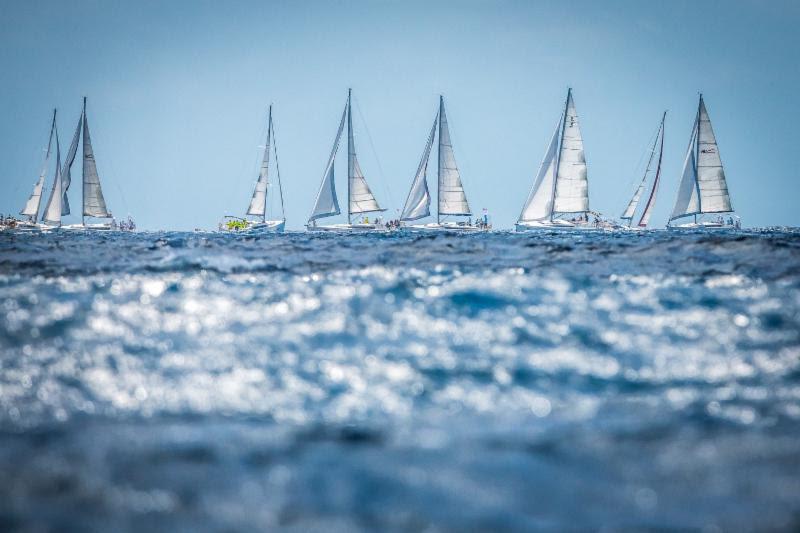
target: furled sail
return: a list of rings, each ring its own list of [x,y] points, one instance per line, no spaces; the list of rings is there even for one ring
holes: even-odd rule
[[[93,151],[91,141],[86,113],[86,102],[84,98],[83,123],[83,215],[95,217],[110,217],[111,215],[107,209],[100,183]]]
[[[60,225],[62,216],[62,202],[63,198],[61,173],[60,168],[61,163],[60,154],[60,150],[57,129],[55,134],[56,144],[56,151],[57,155],[56,162],[56,171],[52,189],[42,220],[45,222],[56,225]]]
[[[678,191],[678,195],[670,220],[681,217],[699,213],[700,203],[697,185],[695,152],[697,143],[697,122],[695,122],[685,159],[682,175]]]
[[[471,211],[465,194],[454,154],[444,105],[443,96],[440,96],[439,124],[438,187],[438,215],[471,215]]]
[[[55,132],[56,120],[56,111],[54,109],[49,138],[44,160],[38,179],[34,186],[32,193],[20,213],[22,215],[32,217],[32,221],[36,222],[40,209],[41,199],[51,151],[53,138]]]
[[[400,219],[406,221],[413,221],[430,215],[430,206],[431,198],[426,179],[427,167],[438,122],[438,114],[435,118],[412,185],[407,198]]]
[[[77,125],[61,172],[62,180],[63,197],[62,202],[62,215],[67,215],[71,213],[67,194],[71,181],[71,170],[77,151],[81,131],[83,122],[83,112],[80,117]]]
[[[271,144],[272,110],[272,106],[270,106],[269,111],[266,145],[259,174],[247,212],[248,215],[266,217],[266,207],[267,191],[269,183],[268,178],[269,161]]]
[[[348,101],[347,105],[348,113],[348,152],[349,208],[349,214],[356,214],[383,211],[372,193],[360,168],[355,151],[354,136],[352,124],[352,113],[350,92],[348,92]]]
[[[700,195],[700,213],[718,213],[731,212],[732,208],[724,172],[716,140],[702,95],[699,102],[698,121],[697,176],[698,188]]]
[[[322,182],[310,217],[309,222],[320,218],[337,215],[341,212],[339,206],[335,188],[334,171],[334,163],[340,140],[344,127],[346,115],[348,110],[346,106],[343,112],[330,156],[325,169]]]
[[[570,88],[568,92],[558,165],[553,211],[559,213],[570,213],[585,212],[589,210],[587,170],[584,153],[584,148],[577,115]]]
[[[529,195],[518,220],[519,222],[540,220],[549,218],[552,213],[553,205],[553,190],[555,178],[555,170],[560,130],[562,121],[559,119]]]

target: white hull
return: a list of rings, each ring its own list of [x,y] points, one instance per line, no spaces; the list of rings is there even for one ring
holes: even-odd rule
[[[116,229],[112,223],[97,223],[91,224],[79,224],[63,225],[59,228],[63,230],[74,231],[110,231]]]
[[[578,224],[564,220],[556,219],[552,220],[517,222],[515,226],[515,232],[544,231],[603,231],[605,228],[586,223]]]
[[[697,229],[708,230],[728,230],[739,229],[736,225],[714,222],[696,222],[673,225],[668,225],[666,229],[675,230],[693,230]]]
[[[383,231],[387,231],[383,225],[360,223],[362,224],[342,224],[320,225],[306,225],[307,231],[316,232],[362,232]]]
[[[443,231],[452,232],[462,232],[467,233],[483,231],[488,231],[488,228],[484,228],[463,224],[443,222],[445,223],[435,223],[415,225],[407,225],[401,226],[401,230],[416,232],[439,232]]]
[[[247,227],[240,229],[228,229],[223,227],[222,231],[226,233],[262,234],[263,233],[283,233],[285,229],[285,219],[283,220],[269,220],[261,222],[248,223]]]

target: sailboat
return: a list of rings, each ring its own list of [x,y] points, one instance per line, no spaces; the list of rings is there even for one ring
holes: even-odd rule
[[[82,134],[83,146],[82,191],[82,203],[81,216],[82,220],[80,224],[64,225],[59,227],[68,230],[111,230],[117,227],[112,215],[107,209],[100,182],[91,141],[86,113],[86,97],[83,101],[83,107],[63,168],[57,177],[58,187],[54,185],[48,204],[46,223],[53,224],[56,220],[60,226],[62,217],[71,213],[67,193],[71,183],[71,168],[77,152],[79,140]],[[111,219],[111,222],[91,223],[86,223],[86,217]]]
[[[310,216],[306,225],[308,231],[369,231],[383,229],[380,224],[366,220],[353,223],[352,219],[353,215],[364,215],[369,213],[386,211],[378,203],[370,189],[362,172],[356,156],[352,123],[351,96],[351,89],[348,89],[347,103],[343,112],[330,156],[326,165],[321,184]],[[345,123],[347,119],[348,141],[348,215],[346,224],[317,225],[317,220],[327,217],[335,216],[341,213],[335,188],[334,165]]]
[[[57,140],[56,121],[57,110],[54,108],[49,138],[42,166],[37,181],[35,182],[33,190],[20,214],[27,217],[27,219],[16,223],[15,229],[20,230],[32,230],[41,229],[38,221],[41,208],[44,187],[51,154],[54,136]],[[56,164],[56,174],[59,174],[58,163]]]
[[[670,229],[689,229],[700,228],[715,229],[740,228],[740,219],[734,213],[731,203],[724,171],[716,140],[702,94],[699,98],[698,109],[684,163],[682,176],[678,191],[678,196],[667,226]],[[673,225],[673,221],[690,216],[694,218],[692,222]],[[703,217],[703,215],[715,215],[715,218]],[[722,217],[729,214],[727,221]]]
[[[437,231],[441,230],[460,231],[476,231],[489,228],[487,223],[479,226],[464,222],[442,221],[443,216],[472,216],[455,159],[445,108],[443,96],[440,96],[439,109],[433,124],[400,218],[402,223],[415,221],[430,216],[431,197],[427,182],[427,166],[438,125],[438,168],[437,191],[437,223],[409,225],[403,224],[404,229],[415,231]]]
[[[644,175],[637,188],[634,194],[620,218],[627,223],[626,229],[642,229],[646,228],[650,218],[655,201],[660,180],[664,143],[664,131],[666,110],[663,115],[651,149]],[[650,185],[646,202],[640,212],[637,213],[637,208],[643,193],[648,185]],[[653,178],[651,183],[649,183],[650,176],[653,171],[652,166],[658,148],[658,156]],[[638,221],[634,226],[634,220]]]
[[[285,215],[282,188],[279,170],[277,151],[272,115],[272,104],[269,109],[267,135],[266,144],[257,181],[246,214],[250,216],[260,217],[260,221],[226,215],[226,221],[220,224],[220,229],[227,231],[243,231],[251,233],[274,232],[283,232],[285,228]],[[269,166],[271,149],[274,150],[277,181],[281,210],[281,218],[267,220],[267,206],[269,183]]]
[[[592,213],[589,208],[587,169],[584,154],[584,147],[571,89],[568,89],[564,110],[558,122],[528,197],[516,224],[515,231],[548,230],[575,230],[598,229],[598,225],[589,223],[589,214]]]

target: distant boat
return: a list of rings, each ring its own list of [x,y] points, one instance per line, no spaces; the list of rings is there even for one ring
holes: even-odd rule
[[[431,199],[426,176],[429,157],[438,124],[438,168],[437,191],[437,223],[410,225],[404,225],[404,229],[423,231],[437,231],[441,230],[456,231],[475,231],[488,228],[485,226],[473,225],[467,222],[442,221],[442,216],[473,216],[467,200],[455,158],[445,111],[443,96],[440,96],[440,105],[432,127],[400,218],[401,222],[411,222],[430,216],[430,207]]]
[[[96,166],[86,114],[86,98],[83,98],[83,109],[62,169],[57,171],[52,190],[47,205],[43,219],[43,223],[48,227],[57,227],[68,230],[107,230],[118,229],[111,213],[106,206]],[[71,213],[67,194],[71,181],[71,167],[75,158],[81,133],[83,141],[82,198],[82,224],[61,225],[62,217]],[[86,223],[86,217],[101,218],[111,218],[112,222],[94,223]],[[57,149],[59,162],[61,151]]]
[[[736,228],[740,227],[740,218],[735,215],[732,207],[725,175],[712,125],[701,94],[699,98],[698,109],[685,159],[681,181],[679,186],[677,199],[667,227],[671,229],[689,229],[700,228],[715,229]],[[673,220],[693,216],[693,222],[672,225]],[[729,215],[727,221],[723,215]]]
[[[242,231],[250,233],[275,232],[283,232],[285,228],[285,218],[284,203],[279,168],[276,143],[272,118],[272,104],[269,108],[267,136],[265,148],[258,177],[246,215],[260,217],[260,220],[250,220],[246,218],[226,216],[226,221],[220,224],[220,229],[227,231]],[[266,220],[269,183],[269,166],[271,149],[274,150],[277,181],[281,210],[281,219]]]
[[[620,218],[627,223],[627,227],[642,229],[646,228],[650,218],[655,201],[660,180],[664,143],[665,111],[656,134],[649,156],[644,175],[634,194]],[[649,184],[647,200],[643,208],[637,214],[637,208],[643,193]],[[658,153],[656,165],[653,170],[653,163],[657,149]],[[652,173],[652,181],[649,179]],[[633,220],[637,221],[635,225]]]
[[[589,214],[598,215],[589,210],[587,167],[585,160],[583,142],[571,90],[569,88],[563,113],[557,124],[549,145],[521,214],[516,224],[516,231],[549,230],[572,230],[597,229],[598,226],[589,222]]]
[[[22,230],[33,230],[40,229],[38,222],[42,202],[44,185],[45,183],[54,137],[58,146],[56,119],[57,110],[54,108],[48,143],[40,173],[30,196],[20,213],[28,219],[16,223],[15,229]],[[57,161],[55,174],[58,175],[60,163]],[[60,216],[57,224],[60,224]],[[55,181],[59,181],[56,177]]]
[[[382,225],[364,220],[353,223],[352,216],[385,211],[378,203],[370,189],[362,172],[356,155],[352,122],[351,97],[351,91],[349,88],[347,101],[323,176],[313,209],[306,226],[309,231],[369,231],[383,229]],[[348,215],[346,224],[317,225],[317,220],[327,217],[335,216],[341,213],[335,188],[334,165],[346,119],[347,120],[348,140]]]

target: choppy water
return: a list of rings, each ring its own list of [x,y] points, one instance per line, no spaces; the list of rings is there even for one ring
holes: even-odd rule
[[[774,230],[733,234],[516,235],[499,233],[463,236],[345,236],[290,234],[255,238],[191,233],[0,235],[0,530],[294,530],[298,531],[401,530],[455,531],[474,530],[797,530],[800,526],[800,232]]]

